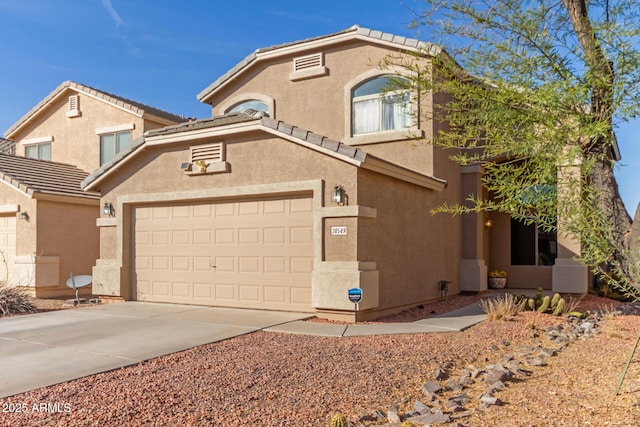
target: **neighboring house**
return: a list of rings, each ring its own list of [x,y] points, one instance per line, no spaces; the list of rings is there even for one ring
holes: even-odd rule
[[[98,233],[95,226],[95,219],[99,210],[99,194],[81,191],[80,183],[89,174],[76,166],[4,154],[0,154],[0,178],[5,185],[0,186],[0,251],[0,280],[15,285],[31,288],[37,296],[58,296],[68,294],[70,289],[63,285],[71,272],[88,272],[98,255]]]
[[[146,131],[181,122],[181,117],[73,82],[64,82],[10,128],[0,142],[0,151],[11,155],[0,155],[0,176],[5,184],[0,191],[0,252],[5,255],[0,277],[15,285],[28,287],[39,297],[70,295],[74,292],[64,285],[70,274],[89,274],[99,255],[99,229],[95,226],[101,210],[98,193],[82,191],[80,183],[92,171],[115,156],[117,152],[129,146],[132,140],[141,136]]]
[[[498,215],[490,232],[482,214],[457,217],[430,214],[431,209],[444,203],[456,203],[481,190],[481,166],[460,167],[449,159],[447,152],[427,142],[446,125],[425,119],[440,99],[431,93],[385,92],[389,76],[404,74],[402,69],[380,69],[375,66],[388,55],[406,55],[428,67],[434,55],[444,54],[437,46],[355,26],[335,34],[257,50],[199,94],[199,100],[212,106],[212,118],[149,131],[83,181],[84,190],[100,192],[106,215],[98,221],[101,231],[100,256],[93,271],[95,293],[135,300],[313,312],[322,317],[353,319],[354,306],[346,296],[350,287],[363,289],[357,320],[371,319],[441,297],[441,283],[449,282],[449,293],[486,290],[490,251],[489,235],[502,226]],[[528,285],[552,288],[550,279]],[[533,266],[538,269],[551,272],[552,266]]]

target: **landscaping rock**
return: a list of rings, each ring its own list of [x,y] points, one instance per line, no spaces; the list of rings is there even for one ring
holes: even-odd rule
[[[509,380],[512,374],[500,364],[496,364],[491,367],[487,366],[488,371],[485,377],[485,383],[492,384],[498,381],[502,381],[503,382]]]
[[[387,411],[387,419],[389,423],[399,423],[402,421],[401,420],[398,414],[398,407],[396,406],[392,406],[394,407],[390,407]]]
[[[422,392],[425,393],[425,391],[430,393],[433,394],[440,393],[438,392],[442,391],[442,387],[437,383],[432,381],[428,381],[423,384],[423,385],[421,389]]]
[[[499,405],[501,402],[498,398],[485,394],[480,399],[481,402],[488,405]]]
[[[448,375],[447,374],[446,370],[440,367],[439,367],[435,369],[434,379],[437,380],[442,380],[446,379]]]
[[[425,424],[442,423],[448,423],[451,419],[449,415],[443,414],[425,414],[420,416],[412,417],[408,418],[407,420],[412,422]]]
[[[432,413],[429,407],[421,401],[417,400],[414,404],[414,410],[420,415],[428,413]]]

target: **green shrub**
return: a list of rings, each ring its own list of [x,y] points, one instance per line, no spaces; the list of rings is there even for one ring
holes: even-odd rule
[[[16,314],[31,313],[37,311],[30,298],[23,289],[9,286],[2,282],[0,282],[0,317]]]

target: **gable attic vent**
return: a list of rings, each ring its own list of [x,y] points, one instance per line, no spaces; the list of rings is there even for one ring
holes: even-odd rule
[[[76,117],[80,116],[79,103],[79,99],[78,95],[71,95],[68,99],[68,109],[66,113],[67,118],[68,117]]]
[[[191,153],[191,163],[194,163],[198,161],[213,162],[220,162],[224,160],[224,146],[222,142],[217,143],[190,147]]]
[[[324,56],[322,52],[316,53],[316,54],[299,57],[293,59],[293,71],[290,75],[290,80],[295,81],[313,77],[327,75],[329,70],[324,65]]]
[[[319,67],[323,65],[323,56],[321,52],[316,54],[302,57],[294,58],[293,62],[294,64],[294,71],[300,71],[306,69],[315,67]]]

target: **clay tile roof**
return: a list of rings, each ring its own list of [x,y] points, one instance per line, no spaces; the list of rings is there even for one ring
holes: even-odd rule
[[[183,117],[130,99],[99,90],[83,84],[71,81],[65,81],[55,89],[28,112],[6,131],[5,135],[10,135],[40,111],[54,99],[64,91],[69,89],[89,95],[130,111],[134,114],[141,116],[145,114],[151,115],[170,122],[180,123],[185,120]]]
[[[36,193],[99,199],[99,193],[82,191],[81,181],[87,177],[88,173],[72,165],[23,157],[14,155],[0,154],[0,179],[19,190],[32,196]]]
[[[14,141],[0,137],[0,154],[8,154],[12,155],[15,154],[15,148],[16,144],[15,141]]]
[[[326,137],[285,123],[268,117],[262,117],[262,124],[281,133],[292,136],[323,148],[323,149],[335,152],[359,161],[364,161],[367,155],[367,153],[358,148],[330,139]]]
[[[285,135],[292,136],[323,148],[352,158],[356,160],[363,161],[366,157],[366,153],[360,149],[352,147],[341,142],[335,141],[323,136],[271,118],[265,113],[249,109],[241,112],[214,117],[210,119],[204,119],[167,127],[146,132],[144,136],[149,137],[190,131],[256,120],[260,120],[261,124],[276,131]]]
[[[194,120],[176,125],[152,130],[146,132],[145,135],[149,137],[154,136],[165,135],[196,130],[216,127],[255,120],[264,117],[261,113],[251,109],[240,112],[233,113],[206,119]]]

